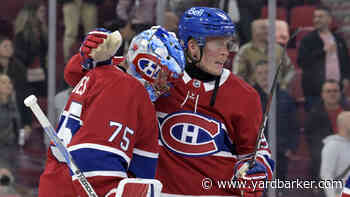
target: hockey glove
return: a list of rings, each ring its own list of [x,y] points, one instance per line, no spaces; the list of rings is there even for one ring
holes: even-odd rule
[[[244,196],[254,196],[258,197],[262,196],[263,193],[265,188],[264,189],[265,181],[266,181],[268,176],[266,168],[261,162],[257,160],[255,164],[252,168],[249,168],[249,160],[242,160],[238,162],[237,162],[234,169],[234,180],[237,181],[240,186],[239,190],[245,192],[243,193],[248,193]]]
[[[88,33],[83,42],[79,50],[83,60],[81,63],[82,67],[87,70],[91,69],[100,64],[111,64],[110,60],[120,47],[122,42],[122,38],[118,30],[112,33],[104,28],[99,28],[94,31]]]

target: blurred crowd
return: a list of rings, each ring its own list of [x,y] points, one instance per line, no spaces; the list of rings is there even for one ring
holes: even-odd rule
[[[277,163],[276,176],[281,179],[289,179],[290,163],[305,159],[309,161],[309,169],[304,179],[344,179],[350,173],[346,170],[350,163],[345,151],[350,145],[350,115],[345,111],[350,110],[350,60],[348,47],[350,43],[350,1],[344,0],[277,0],[276,41],[276,61],[273,67],[268,64],[268,42],[269,28],[267,0],[170,0],[166,2],[164,13],[164,28],[177,34],[177,24],[183,12],[193,6],[202,6],[217,7],[225,10],[237,25],[237,37],[241,43],[239,49],[230,55],[225,67],[254,87],[261,97],[263,110],[265,110],[269,92],[269,71],[282,64],[276,93],[277,107],[277,147],[271,147],[277,153]],[[39,126],[28,109],[24,106],[23,99],[32,93],[39,97],[41,108],[46,109],[47,92],[48,14],[48,0],[14,0],[8,3],[10,8],[2,5],[0,19],[2,25],[0,30],[0,149],[20,146]],[[58,0],[57,33],[57,95],[55,101],[56,114],[59,115],[72,89],[63,82],[63,73],[64,65],[77,50],[84,35],[95,28],[102,27],[112,31],[119,30],[124,39],[123,45],[115,55],[122,56],[126,51],[129,42],[134,35],[157,24],[157,0]],[[0,160],[0,193],[17,193],[12,190],[5,191],[2,187],[14,181],[8,162]],[[336,196],[341,191],[319,191],[315,189],[313,196]],[[294,39],[289,38],[298,28],[300,32]],[[285,191],[279,191],[281,195]]]

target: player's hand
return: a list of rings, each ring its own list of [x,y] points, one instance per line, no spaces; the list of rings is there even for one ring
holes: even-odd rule
[[[264,191],[264,185],[265,185],[264,181],[266,181],[268,176],[266,168],[261,162],[257,160],[255,164],[252,168],[249,168],[249,160],[242,160],[238,162],[237,162],[235,166],[234,177],[235,180],[240,182],[242,187],[243,184],[245,186],[240,188],[240,192],[241,191],[247,194],[243,196],[252,196],[261,197]]]
[[[82,57],[83,57],[83,61],[81,64],[83,68],[88,70],[94,68],[98,63],[106,61],[111,59],[116,52],[120,48],[122,41],[122,37],[118,31],[113,32],[113,33],[103,28],[99,28],[94,31],[88,33],[83,42],[79,50]]]
[[[85,38],[79,50],[82,57],[83,57],[83,61],[81,65],[82,65],[84,69],[90,69],[94,67],[94,63],[95,63],[91,56],[91,54],[92,50],[98,48],[99,45],[102,44],[107,37],[108,33],[110,33],[110,32],[102,28],[98,29],[96,29],[96,30],[89,33],[88,34]]]

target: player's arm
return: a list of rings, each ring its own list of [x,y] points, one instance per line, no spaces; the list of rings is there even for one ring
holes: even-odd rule
[[[87,70],[83,69],[81,65],[81,62],[83,62],[83,58],[82,57],[79,53],[75,55],[70,59],[65,67],[64,72],[64,78],[65,80],[70,86],[75,87],[79,82],[82,77],[86,74]]]
[[[117,65],[125,60],[124,58],[118,57],[112,57],[120,47],[122,42],[122,38],[120,32],[116,31],[112,33],[104,29],[99,28],[95,30],[88,33],[81,45],[78,53],[71,58],[68,62],[65,68],[64,72],[64,76],[65,80],[70,86],[74,87],[86,73],[87,71],[96,67],[96,66],[109,65]]]
[[[138,125],[138,132],[136,136],[136,141],[134,146],[132,159],[130,165],[129,170],[133,174],[138,178],[147,178],[151,179],[154,178],[155,174],[158,157],[159,150],[158,135],[159,133],[158,122],[156,118],[156,113],[153,105],[150,100],[146,99],[143,100],[139,99],[140,101],[137,115],[139,124]],[[144,88],[140,84],[137,97],[142,98],[147,98],[148,94]]]
[[[262,109],[260,99],[258,94],[254,91],[249,97],[244,99],[242,107],[244,115],[240,119],[238,125],[238,142],[237,140],[238,147],[239,159],[243,159],[247,156],[249,157],[254,152],[256,141],[261,123],[262,123]],[[271,157],[271,152],[268,146],[267,140],[264,135],[261,141],[261,145],[258,150],[259,160],[267,167],[269,178],[272,178],[273,166],[272,161],[270,161]]]
[[[238,137],[236,142],[237,146],[238,157],[239,161],[235,165],[234,173],[234,177],[244,181],[252,182],[257,181],[263,181],[267,179],[272,179],[274,164],[274,162],[271,158],[271,152],[268,146],[267,141],[264,136],[261,140],[261,144],[258,150],[258,154],[256,163],[252,168],[248,168],[250,159],[252,159],[255,148],[256,140],[258,136],[259,128],[262,121],[262,109],[259,97],[257,93],[253,90],[253,94],[248,95],[248,97],[242,100],[242,116],[237,124],[238,130],[237,135]],[[248,188],[241,188],[241,191],[250,192],[260,192],[264,191],[264,188],[256,188],[256,190],[252,190],[252,187]]]

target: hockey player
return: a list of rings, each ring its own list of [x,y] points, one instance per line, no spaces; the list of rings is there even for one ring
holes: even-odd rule
[[[115,197],[112,193],[118,185],[119,181],[127,177],[154,178],[159,149],[158,138],[158,124],[154,108],[147,92],[143,85],[133,77],[125,73],[122,68],[117,66],[118,58],[110,58],[120,46],[121,40],[119,33],[113,34],[99,30],[91,33],[87,36],[80,49],[80,53],[73,57],[69,64],[79,65],[71,74],[78,80],[67,80],[75,87],[60,118],[59,124],[57,129],[58,135],[69,150],[78,166],[82,171],[96,192],[101,197]],[[167,72],[169,77],[176,77],[182,73],[185,62],[183,52],[179,42],[170,34],[163,29],[153,29],[146,31],[139,35],[139,48],[143,48],[146,53],[139,57],[139,63],[145,66],[150,65],[158,69],[145,82],[152,84],[162,80],[157,74]],[[77,179],[68,168],[63,158],[54,145],[51,145],[48,153],[48,157],[45,169],[40,178],[39,197],[68,197],[87,196]]]
[[[262,184],[256,184],[272,178],[273,162],[270,157],[270,152],[265,138],[261,138],[261,144],[255,165],[250,168],[247,167],[254,151],[257,136],[262,117],[262,110],[258,93],[244,81],[235,76],[228,70],[222,67],[227,59],[230,49],[235,48],[234,36],[236,31],[234,25],[227,14],[221,10],[215,8],[199,7],[193,7],[185,12],[179,24],[179,37],[186,56],[186,68],[183,76],[173,81],[168,93],[160,96],[155,102],[155,106],[160,124],[160,139],[161,147],[156,176],[163,184],[162,196],[166,197],[207,196],[240,196],[243,192],[243,196],[261,196],[264,189]],[[232,185],[225,188],[219,188],[217,181],[230,181],[231,179],[241,181],[246,184],[238,188]],[[128,55],[128,62],[132,67],[134,62],[133,57],[138,56],[138,50],[133,51],[132,43]]]
[[[187,60],[184,75],[181,79],[176,80],[174,87],[169,90],[170,97],[159,97],[155,104],[161,130],[160,137],[162,143],[156,177],[164,184],[163,196],[239,196],[243,190],[246,196],[253,194],[253,196],[260,196],[264,188],[252,188],[252,184],[272,178],[273,162],[270,158],[270,152],[266,140],[262,138],[262,144],[256,164],[250,169],[246,168],[254,150],[258,132],[262,117],[261,106],[258,94],[253,88],[223,67],[231,49],[235,48],[236,43],[234,39],[236,28],[227,14],[221,10],[215,8],[199,7],[193,7],[185,12],[179,23],[179,38],[182,44]],[[216,181],[227,181],[232,180],[245,181],[246,185],[240,188],[219,188]],[[208,188],[208,183],[204,182],[210,179],[212,185]]]

